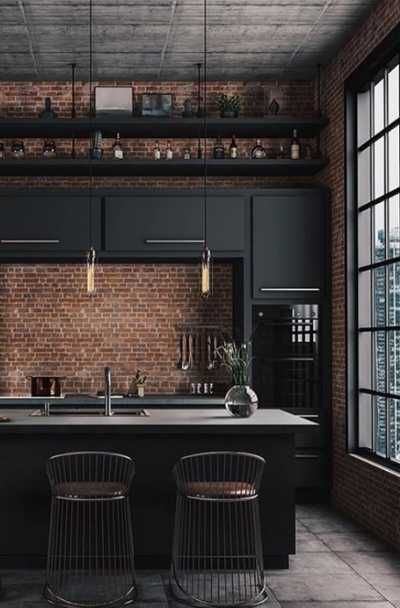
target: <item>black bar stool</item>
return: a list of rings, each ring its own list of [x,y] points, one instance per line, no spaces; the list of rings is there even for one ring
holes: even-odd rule
[[[252,606],[262,603],[268,598],[263,566],[263,554],[260,524],[258,494],[265,462],[263,458],[252,454],[232,452],[209,452],[182,457],[173,470],[177,486],[177,499],[171,570],[171,586],[173,591],[195,605],[212,606]]]
[[[47,472],[52,492],[51,514],[49,536],[46,584],[43,592],[46,599],[57,606],[85,608],[99,607],[114,608],[132,603],[136,595],[132,526],[129,499],[129,492],[134,472],[134,463],[128,456],[102,452],[77,452],[57,455],[48,460]]]

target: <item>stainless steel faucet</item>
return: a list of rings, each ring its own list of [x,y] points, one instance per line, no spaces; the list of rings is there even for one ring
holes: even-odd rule
[[[111,394],[112,394],[111,387],[111,367],[105,367],[105,381],[104,404],[104,416],[113,416],[112,407],[112,403]]]

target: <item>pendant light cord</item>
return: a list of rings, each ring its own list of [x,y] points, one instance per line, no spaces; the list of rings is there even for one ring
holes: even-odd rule
[[[208,176],[207,171],[208,167],[207,162],[207,143],[208,133],[207,110],[207,35],[207,0],[203,0],[203,72],[204,76],[203,83],[203,95],[204,99],[203,108],[204,115],[203,117],[204,139],[204,161],[203,165],[204,177],[204,184],[203,182],[204,192],[204,249],[207,248],[207,180]]]
[[[93,247],[93,235],[92,220],[93,212],[92,214],[93,198],[93,160],[91,157],[92,151],[93,131],[92,133],[93,125],[93,95],[92,91],[93,87],[93,0],[89,0],[89,122],[91,126],[90,130],[89,151],[89,165],[90,169],[89,176],[89,208],[90,230],[89,232],[90,236],[90,251]]]

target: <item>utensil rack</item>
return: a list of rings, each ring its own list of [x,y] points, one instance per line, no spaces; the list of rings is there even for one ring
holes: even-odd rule
[[[231,330],[215,324],[204,324],[194,323],[192,324],[182,324],[177,326],[178,342],[178,355],[177,368],[183,371],[202,371],[211,372],[219,367],[219,361],[215,350],[226,340],[230,339]]]

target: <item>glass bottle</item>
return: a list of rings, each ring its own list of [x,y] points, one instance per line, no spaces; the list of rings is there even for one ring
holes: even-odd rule
[[[238,156],[238,151],[235,137],[236,136],[232,135],[232,138],[229,151],[230,157],[232,159],[236,159]]]
[[[183,156],[184,160],[190,160],[191,158],[191,152],[190,148],[185,148],[184,150],[184,154]]]
[[[300,158],[300,143],[298,139],[297,130],[298,129],[294,129],[293,131],[293,135],[290,146],[290,158],[293,160],[299,160]]]
[[[256,144],[253,148],[251,152],[251,157],[254,159],[265,159],[266,157],[266,151],[264,147],[262,146],[261,141],[260,139],[256,139]]]
[[[158,140],[157,142],[156,140],[155,145],[153,152],[154,158],[156,160],[160,160],[161,158],[161,153],[160,146]]]
[[[24,143],[21,141],[15,141],[12,143],[11,150],[13,158],[17,160],[20,159],[24,159],[25,157],[25,152]]]
[[[219,137],[218,137],[214,145],[213,154],[214,158],[217,159],[224,159],[225,157],[225,150],[224,145],[221,138]]]
[[[4,143],[0,142],[0,160],[5,160],[6,158],[6,153]]]
[[[124,156],[124,154],[121,143],[120,139],[120,135],[121,134],[117,133],[116,138],[113,145],[113,158],[117,160],[123,160]]]
[[[173,158],[173,150],[172,150],[170,141],[167,142],[166,155],[166,159],[168,160],[172,160]]]
[[[43,151],[43,157],[49,159],[55,158],[56,156],[56,146],[54,142],[54,141],[47,140],[44,142]]]

